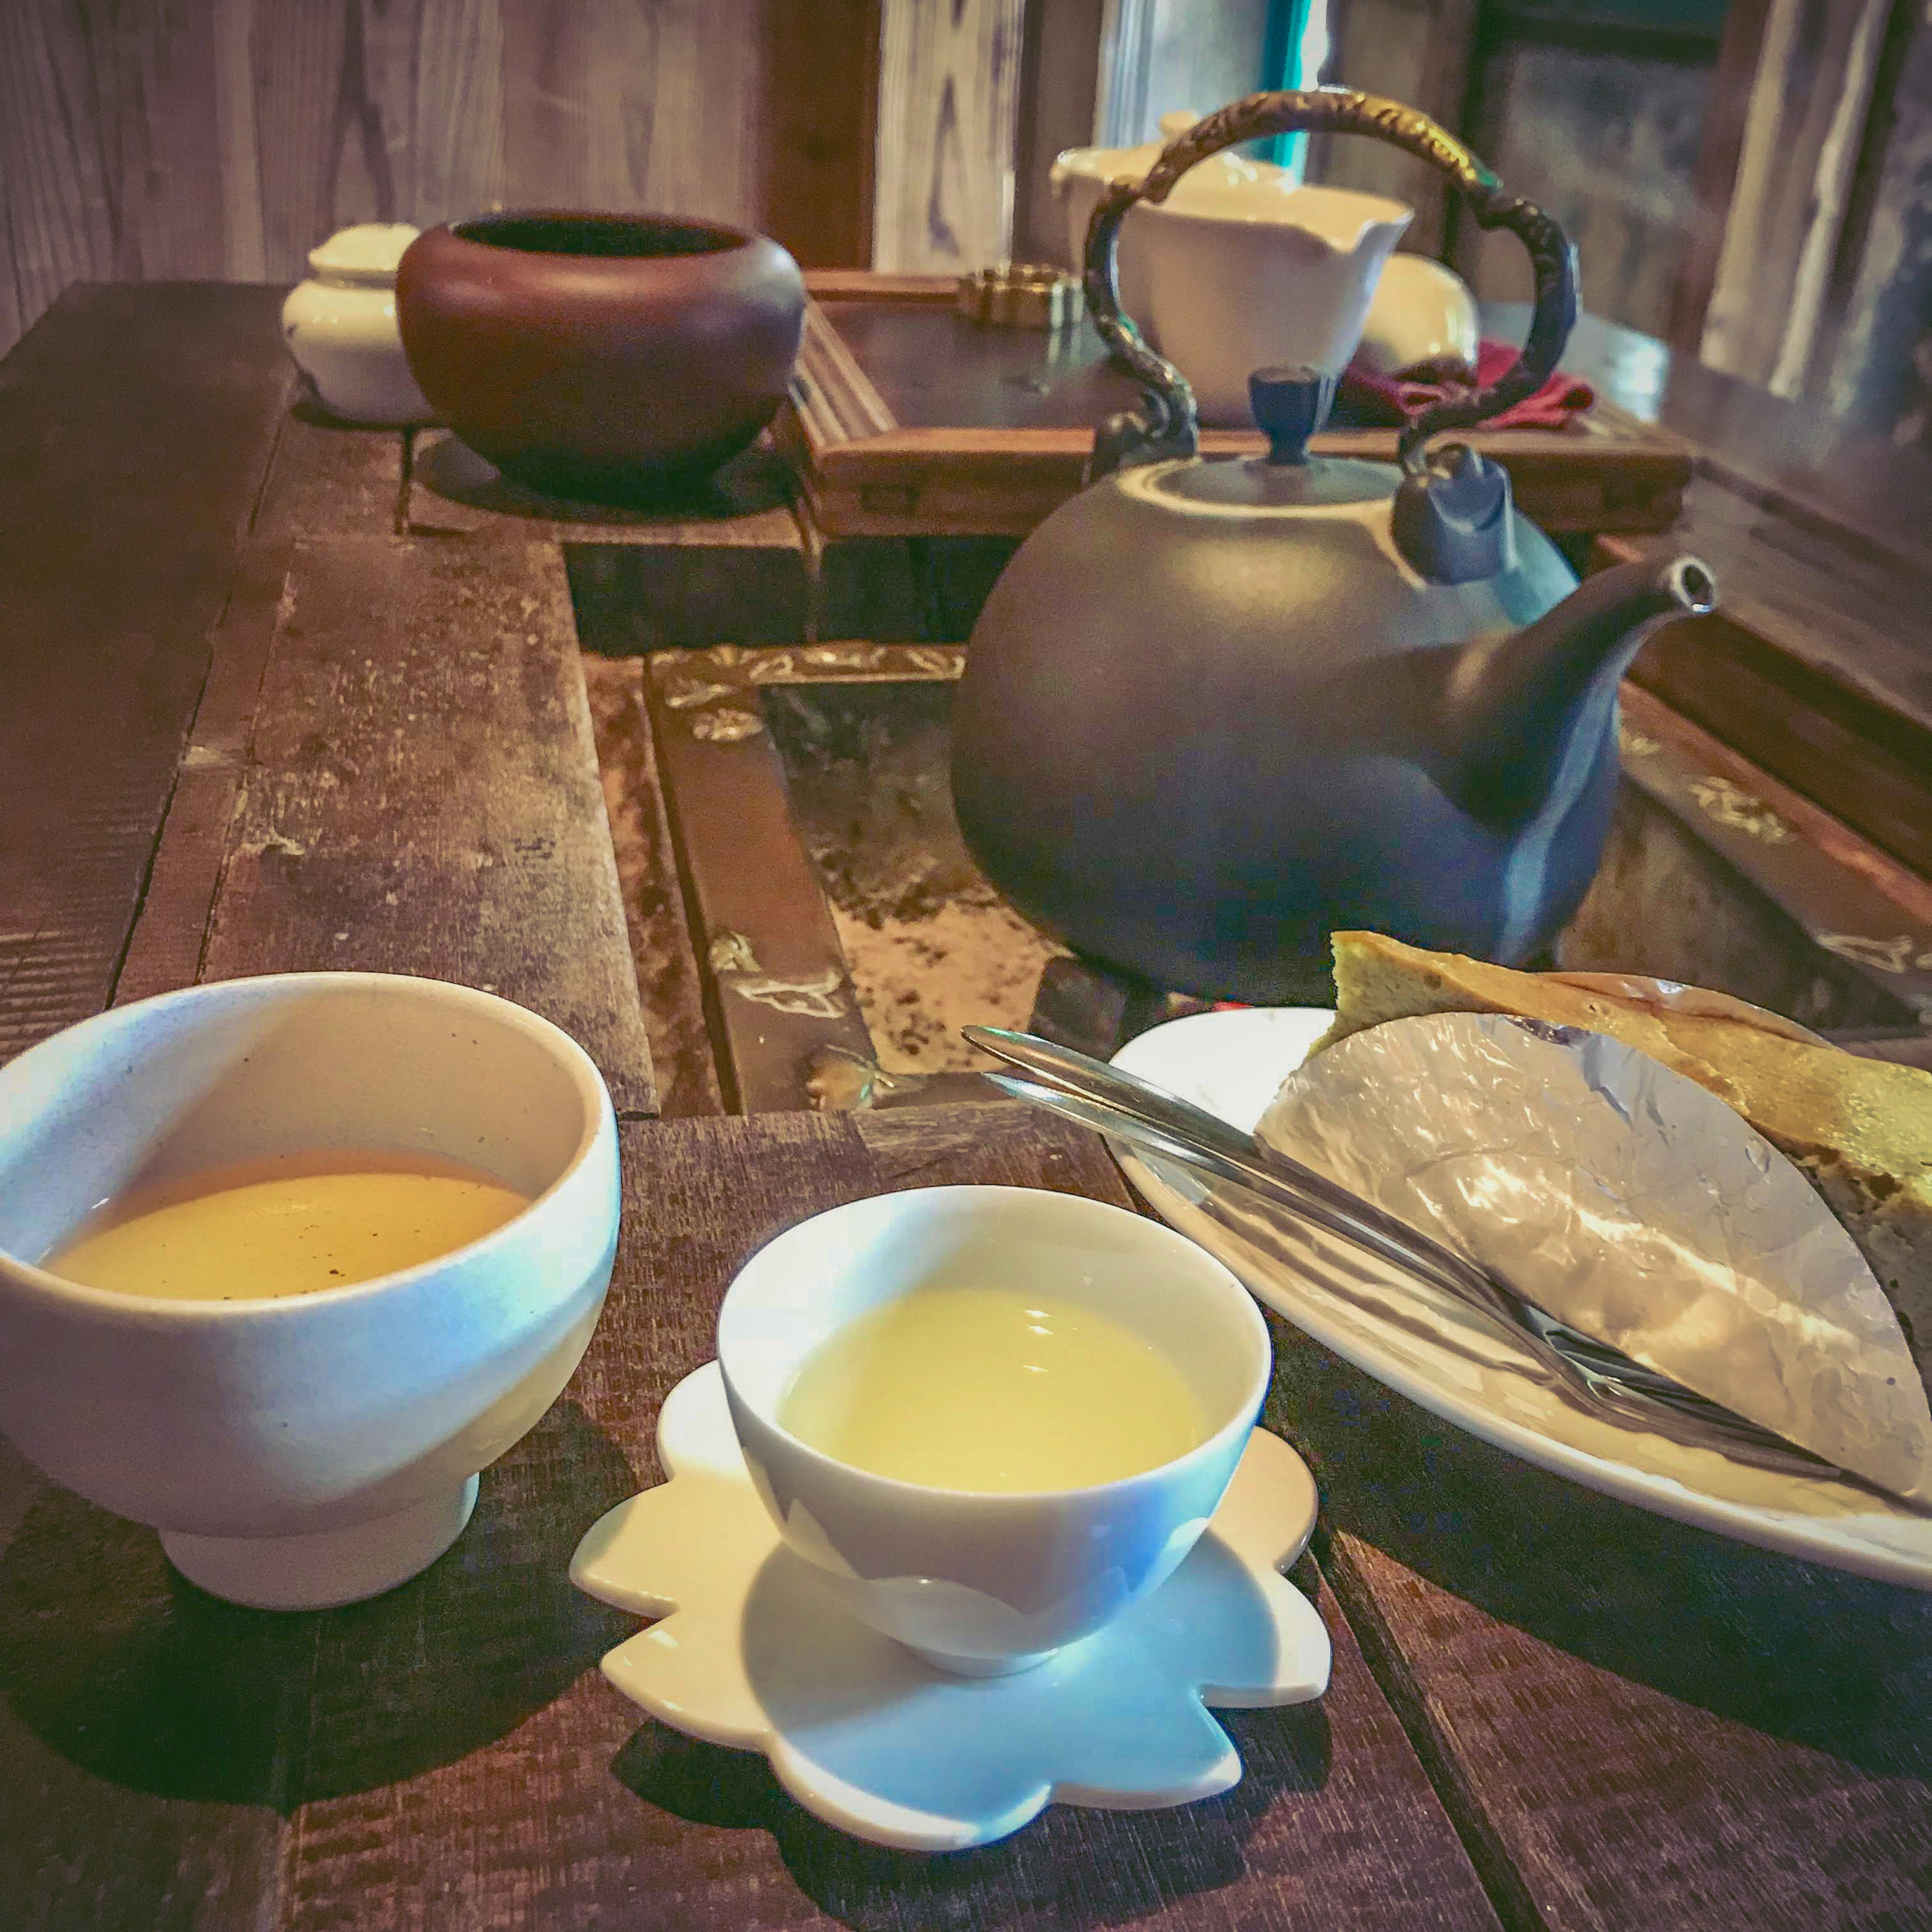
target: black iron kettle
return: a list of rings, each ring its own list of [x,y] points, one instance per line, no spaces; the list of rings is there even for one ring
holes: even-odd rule
[[[1142,385],[1144,405],[1099,430],[1090,485],[1046,518],[1011,560],[976,625],[954,715],[953,790],[962,830],[985,872],[1026,914],[1089,958],[1172,989],[1263,1003],[1305,998],[1333,928],[1361,926],[1510,964],[1538,955],[1580,903],[1600,859],[1617,784],[1616,694],[1622,672],[1658,622],[1713,607],[1711,575],[1692,558],[1609,570],[1582,586],[1551,541],[1514,510],[1507,473],[1463,445],[1426,451],[1438,432],[1477,423],[1535,392],[1554,370],[1576,316],[1574,255],[1561,230],[1425,117],[1390,100],[1330,89],[1256,94],[1220,111],[1171,144],[1142,184],[1116,183],[1095,212],[1087,243],[1086,298],[1118,366]],[[1191,391],[1118,309],[1115,238],[1135,201],[1160,201],[1196,161],[1240,141],[1300,130],[1372,134],[1436,164],[1464,190],[1484,227],[1508,227],[1526,242],[1535,271],[1535,314],[1520,361],[1487,389],[1436,404],[1406,428],[1395,465],[1310,457],[1335,380],[1306,370],[1257,371],[1250,385],[1266,458],[1202,461]]]

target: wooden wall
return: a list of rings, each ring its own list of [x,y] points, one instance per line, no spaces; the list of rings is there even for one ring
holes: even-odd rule
[[[1766,12],[1714,282],[1701,337],[1700,357],[1707,364],[1793,397],[1810,389],[1829,322],[1832,282],[1842,254],[1856,257],[1864,238],[1846,232],[1861,163],[1875,170],[1882,157],[1865,154],[1864,138],[1895,0],[1772,0]]]
[[[1886,120],[1880,140],[1868,146],[1866,184],[1871,199],[1863,245],[1842,297],[1842,325],[1834,343],[1826,396],[1834,411],[1886,436],[1898,446],[1932,452],[1932,10],[1921,9],[1909,20],[1896,51],[1897,82],[1886,94]]]
[[[1331,57],[1321,79],[1415,105],[1452,132],[1460,133],[1477,0],[1330,0]],[[1334,136],[1310,143],[1308,178],[1392,196],[1413,206],[1417,213],[1401,244],[1407,250],[1433,256],[1442,255],[1448,240],[1448,191],[1442,177],[1425,164],[1384,143],[1358,136]]]
[[[1689,252],[1698,214],[1694,178],[1709,99],[1716,45],[1689,42],[1682,52],[1636,56],[1589,46],[1529,41],[1503,45],[1480,64],[1466,135],[1510,190],[1531,197],[1561,223],[1577,248],[1583,304],[1588,311],[1661,338],[1670,332],[1678,280]],[[1484,233],[1472,221],[1453,223],[1453,262],[1484,299],[1527,299],[1532,284],[1522,244],[1508,233]]]
[[[863,266],[872,251],[874,119],[882,26],[887,48],[911,50],[897,75],[890,153],[908,157],[880,198],[880,215],[899,233],[899,203],[937,208],[966,253],[1000,252],[1007,206],[988,182],[1011,178],[1012,87],[973,66],[997,32],[1016,38],[1022,0],[0,0],[0,350],[74,280],[168,278],[293,280],[310,247],[341,224],[375,218],[427,224],[500,205],[586,204],[708,216],[766,229],[811,266]]]
[[[959,273],[986,266],[1004,257],[1012,231],[1017,136],[1026,0],[904,0],[885,9],[881,44],[872,265],[884,272]]]

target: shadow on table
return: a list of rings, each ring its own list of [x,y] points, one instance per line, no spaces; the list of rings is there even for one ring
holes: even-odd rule
[[[451,432],[430,428],[414,438],[412,472],[416,481],[434,495],[466,507],[544,523],[629,527],[665,521],[698,523],[728,520],[789,506],[792,492],[790,466],[769,444],[759,443],[739,452],[707,477],[662,483],[642,474],[628,499],[604,502],[546,495],[508,476]],[[434,530],[434,507],[424,506],[426,528]]]
[[[1270,1421],[1295,1442],[1318,1473],[1328,1528],[1343,1530],[1496,1618],[1590,1664],[1726,1718],[1881,1774],[1928,1778],[1925,1666],[1932,1653],[1932,1597],[1736,1543],[1600,1495],[1521,1461],[1443,1422],[1279,1324],[1274,1323],[1278,1366]]]
[[[1186,1896],[1216,1890],[1244,1876],[1246,1840],[1280,1793],[1318,1790],[1329,1775],[1328,1721],[1319,1702],[1279,1709],[1216,1712],[1244,1762],[1242,1782],[1220,1797],[1172,1809],[1124,1813],[1053,1806],[1011,1838],[986,1848],[938,1855],[880,1848],[850,1838],[802,1810],[781,1787],[763,1756],[701,1743],[651,1722],[638,1730],[613,1762],[613,1773],[638,1797],[694,1823],[769,1832],[794,1880],[824,1911],[859,1932],[900,1932],[905,1926],[970,1925],[980,1932],[1018,1921],[1074,1928],[1140,1921]]]
[[[505,1734],[553,1700],[632,1629],[634,1622],[575,1592],[566,1577],[570,1556],[584,1528],[639,1486],[622,1453],[567,1400],[484,1475],[476,1516],[454,1549],[420,1577],[375,1600],[330,1612],[296,1614],[256,1612],[218,1602],[178,1578],[165,1563],[153,1532],[117,1520],[52,1485],[37,1499],[0,1562],[0,1689],[17,1718],[55,1751],[93,1777],[164,1798],[272,1805],[286,1815],[305,1802],[373,1789],[454,1761]]]

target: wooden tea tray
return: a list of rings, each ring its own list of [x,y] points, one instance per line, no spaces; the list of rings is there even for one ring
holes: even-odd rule
[[[1095,424],[1138,399],[1135,386],[1106,366],[1104,348],[1089,325],[1062,332],[983,328],[955,311],[952,278],[826,270],[807,273],[808,304],[799,365],[775,433],[794,460],[812,514],[825,536],[1023,536],[1078,488]],[[1600,399],[1588,414],[1563,428],[1475,432],[1468,440],[1508,466],[1522,512],[1558,538],[1664,531],[1676,520],[1694,463],[1689,445]],[[1318,452],[1392,461],[1396,444],[1393,428],[1335,426],[1314,439]],[[1205,430],[1202,449],[1209,456],[1258,453],[1264,442],[1252,432]]]

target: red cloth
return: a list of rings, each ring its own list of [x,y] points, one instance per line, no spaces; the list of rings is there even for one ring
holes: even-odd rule
[[[1467,393],[1466,384],[1420,381],[1382,375],[1352,363],[1342,376],[1338,400],[1349,416],[1359,422],[1399,426],[1426,406],[1446,396]],[[1533,427],[1558,428],[1594,404],[1596,394],[1588,383],[1558,371],[1529,398],[1484,422],[1483,428]],[[1516,359],[1519,350],[1510,344],[1484,340],[1479,346],[1477,376],[1478,387],[1494,382]]]

